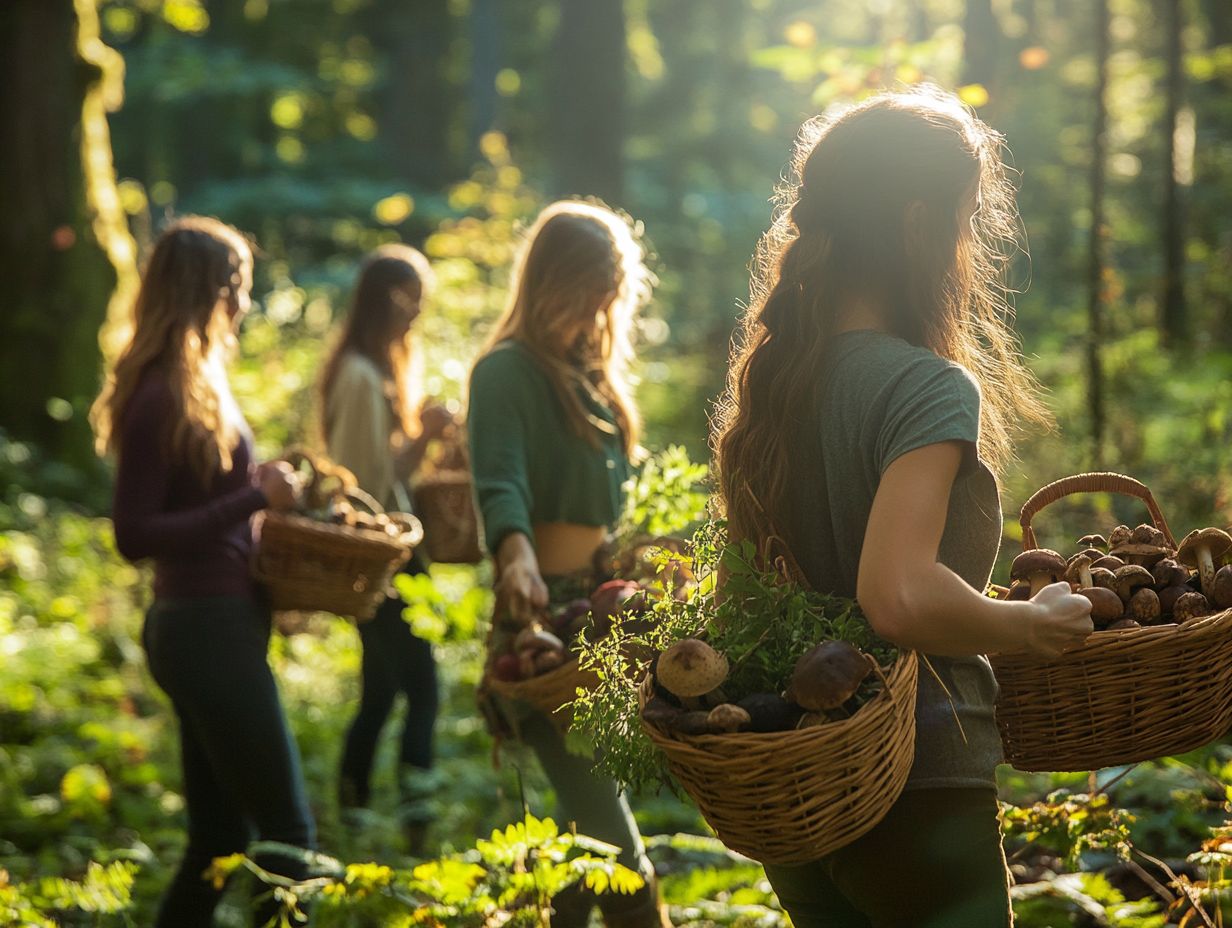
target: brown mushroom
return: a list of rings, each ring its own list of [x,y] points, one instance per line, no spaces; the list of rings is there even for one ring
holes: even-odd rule
[[[642,709],[642,718],[647,722],[663,729],[670,729],[672,723],[678,716],[682,714],[683,710],[671,704],[665,699],[658,697],[651,697]]]
[[[1087,598],[1091,603],[1091,618],[1094,625],[1101,628],[1121,617],[1124,611],[1124,606],[1119,596],[1110,589],[1094,586],[1078,590],[1078,594]]]
[[[1102,587],[1111,591],[1115,589],[1115,575],[1113,571],[1107,568],[1099,567],[1091,567],[1092,586]]]
[[[1150,524],[1143,523],[1133,529],[1128,543],[1163,547],[1166,543],[1166,537],[1161,530]]]
[[[1064,576],[1066,571],[1066,562],[1057,552],[1047,549],[1036,549],[1023,552],[1016,557],[1011,567],[1011,581],[1025,580],[1030,583],[1031,596],[1034,597],[1044,587]]]
[[[1215,560],[1222,557],[1232,545],[1232,536],[1218,528],[1206,528],[1190,532],[1182,541],[1178,549],[1176,558],[1180,563],[1197,568],[1203,593],[1209,595],[1216,571]]]
[[[1159,594],[1161,613],[1166,614],[1172,614],[1175,610],[1176,603],[1180,597],[1192,592],[1192,589],[1186,585],[1174,585],[1162,589]]]
[[[1166,587],[1183,585],[1189,581],[1189,571],[1172,558],[1165,558],[1156,563],[1151,569],[1152,576],[1156,587],[1161,589]]]
[[[795,728],[804,710],[789,702],[779,695],[770,693],[762,693],[749,696],[739,701],[738,706],[746,711],[750,717],[749,730],[756,732],[786,731]]]
[[[1122,524],[1114,528],[1109,536],[1109,549],[1121,546],[1129,542],[1132,535],[1132,530],[1127,526]]]
[[[744,709],[736,705],[728,703],[723,703],[710,710],[707,721],[707,728],[714,733],[732,733],[746,730],[750,727],[751,721],[750,714]]]
[[[666,722],[664,726],[670,733],[689,736],[709,734],[709,712],[705,710],[692,710],[690,711],[683,711]]]
[[[1091,558],[1083,552],[1070,559],[1065,575],[1066,580],[1080,589],[1094,586],[1091,571]]]
[[[1031,596],[1029,584],[1023,583],[1016,583],[1012,585],[1006,598],[1010,601],[1018,601],[1029,600]]]
[[[689,638],[675,643],[659,656],[656,666],[657,681],[669,692],[680,699],[685,708],[692,709],[700,708],[702,704],[701,698],[717,690],[727,677],[728,663],[724,656],[699,639]]]
[[[1072,565],[1078,557],[1086,556],[1092,563],[1107,555],[1105,552],[1095,548],[1085,548],[1072,556],[1067,560],[1068,565]]]
[[[826,641],[817,645],[796,662],[785,697],[808,711],[824,711],[838,707],[853,695],[871,671],[871,662],[857,648],[845,641]]]
[[[1232,608],[1232,565],[1225,565],[1216,572],[1212,586],[1210,598],[1215,606],[1220,609],[1227,609]]]
[[[1108,546],[1108,541],[1102,534],[1088,534],[1079,539],[1077,543],[1086,547],[1106,550]]]
[[[1190,592],[1181,596],[1176,600],[1173,611],[1174,620],[1179,624],[1195,618],[1207,615],[1210,611],[1208,600],[1202,593]]]
[[[1128,603],[1136,589],[1144,586],[1148,586],[1154,581],[1151,573],[1144,567],[1134,564],[1129,564],[1114,572],[1114,588],[1118,596],[1124,601]]]
[[[1103,569],[1113,571],[1125,566],[1125,561],[1118,557],[1112,555],[1108,555],[1095,561],[1091,565],[1093,569]]]
[[[1106,630],[1124,630],[1133,629],[1141,627],[1139,622],[1132,618],[1127,617],[1119,620],[1109,625]]]
[[[1158,596],[1154,590],[1148,587],[1141,587],[1130,598],[1126,614],[1143,625],[1149,625],[1158,620],[1161,614],[1161,604]]]

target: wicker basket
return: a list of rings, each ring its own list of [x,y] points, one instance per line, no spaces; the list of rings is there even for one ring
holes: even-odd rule
[[[914,757],[918,658],[913,651],[902,655],[886,673],[877,670],[884,683],[882,691],[848,720],[786,732],[685,736],[670,735],[643,721],[643,728],[667,758],[671,772],[696,803],[705,819],[729,848],[767,864],[799,864],[819,859],[864,835],[885,816],[902,791]],[[641,707],[654,695],[651,679],[647,674],[638,693]]]
[[[1030,771],[1085,771],[1183,753],[1222,737],[1232,728],[1232,610],[1174,625],[1094,632],[1082,645],[1050,661],[1022,655],[1002,655],[991,658],[1000,688],[996,712],[1007,761],[1018,769]],[[1021,508],[1024,550],[1037,547],[1030,521],[1041,508],[1074,493],[1113,492],[1143,500],[1154,522],[1174,547],[1174,540],[1150,491],[1140,482],[1119,474],[1095,473],[1063,478],[1041,489]]]
[[[424,525],[424,546],[430,559],[436,563],[457,564],[477,564],[483,560],[483,552],[480,544],[479,527],[473,499],[473,484],[469,469],[453,469],[438,471],[421,479],[414,488],[414,509]]]
[[[272,610],[326,611],[361,620],[370,618],[387,595],[392,577],[422,538],[422,528],[415,520],[399,538],[348,526],[320,522],[298,515],[265,511],[259,515],[255,528],[255,544],[252,575],[269,589]]]
[[[572,710],[570,705],[577,697],[577,689],[591,689],[598,684],[598,676],[593,670],[582,670],[579,660],[575,657],[560,666],[542,674],[519,681],[503,681],[486,672],[483,683],[485,689],[506,699],[520,701],[533,706],[548,717],[562,731],[567,731],[572,721]]]

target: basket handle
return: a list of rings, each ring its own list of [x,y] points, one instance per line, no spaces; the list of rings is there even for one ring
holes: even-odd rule
[[[1046,485],[1030,497],[1020,510],[1023,550],[1031,550],[1038,547],[1031,520],[1043,508],[1067,496],[1082,493],[1110,492],[1141,499],[1146,505],[1153,523],[1164,535],[1170,547],[1176,548],[1176,542],[1156,501],[1148,487],[1136,479],[1124,475],[1107,472],[1093,472],[1064,477]]]

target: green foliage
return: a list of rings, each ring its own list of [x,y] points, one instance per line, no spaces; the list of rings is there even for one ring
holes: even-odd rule
[[[0,868],[0,924],[22,926],[26,928],[57,928],[58,922],[55,916],[62,913],[85,913],[97,916],[118,914],[128,910],[132,902],[131,890],[136,867],[129,863],[112,863],[104,866],[92,861],[88,866],[84,877],[79,881],[56,877],[43,877],[26,883],[9,881],[7,872]]]
[[[596,894],[635,892],[644,885],[641,876],[616,862],[617,847],[559,829],[550,817],[541,820],[527,813],[523,820],[494,831],[489,838],[476,841],[473,850],[401,869],[375,863],[345,864],[330,857],[270,843],[255,844],[249,854],[275,853],[299,856],[314,874],[304,881],[289,881],[263,870],[250,856],[240,855],[217,859],[206,876],[220,884],[244,868],[270,887],[288,920],[312,911],[307,924],[321,928],[362,923],[461,927],[490,925],[495,920],[512,926],[542,926],[548,923],[552,898],[579,881]]]
[[[475,571],[468,568],[450,568],[444,565],[433,565],[429,574],[414,575],[398,574],[394,580],[395,587],[406,604],[402,615],[417,636],[434,644],[475,639],[481,625],[490,616],[492,595],[489,584],[476,581]]]
[[[1109,928],[1162,928],[1170,923],[1155,900],[1129,901],[1100,874],[1094,873],[1063,874],[1051,880],[1013,888],[1015,924],[1019,928],[1060,928],[1064,926],[1097,925]]]
[[[656,537],[676,535],[694,525],[704,517],[709,501],[709,494],[705,487],[710,469],[704,464],[692,462],[685,447],[671,444],[666,449],[648,457],[625,487],[625,506],[614,533],[616,549],[620,549],[637,537]]]
[[[1129,855],[1129,827],[1135,819],[1131,813],[1113,806],[1108,796],[1102,793],[1093,795],[1058,790],[1028,807],[1003,807],[1003,822],[1007,837],[1018,837],[1051,851],[1063,859],[1070,868],[1076,869],[1084,852],[1095,850],[1111,851],[1121,858]]]
[[[890,665],[898,652],[875,635],[853,601],[812,592],[759,565],[754,546],[748,542],[727,542],[723,524],[709,521],[694,534],[689,556],[662,552],[662,567],[676,560],[684,561],[697,578],[699,586],[685,597],[666,596],[655,604],[650,629],[631,631],[628,623],[617,622],[609,636],[583,644],[580,661],[598,672],[601,681],[594,690],[579,693],[574,705],[575,728],[589,734],[598,750],[598,768],[634,790],[670,782],[665,760],[641,729],[637,694],[650,662],[630,655],[656,654],[682,639],[704,634],[711,646],[727,657],[731,669],[723,690],[733,702],[755,693],[782,691],[798,658],[823,640],[847,640],[874,656],[882,667]],[[719,569],[725,574],[722,597],[715,596]]]

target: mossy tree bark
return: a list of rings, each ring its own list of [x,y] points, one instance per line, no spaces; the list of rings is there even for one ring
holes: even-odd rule
[[[0,315],[0,365],[4,386],[0,393],[0,425],[13,437],[34,442],[57,462],[85,467],[94,461],[87,412],[99,385],[101,361],[99,334],[113,305],[117,324],[135,278],[135,253],[117,197],[106,114],[122,100],[122,59],[100,41],[95,0],[8,0],[0,6],[0,204],[0,278],[3,282]]]

